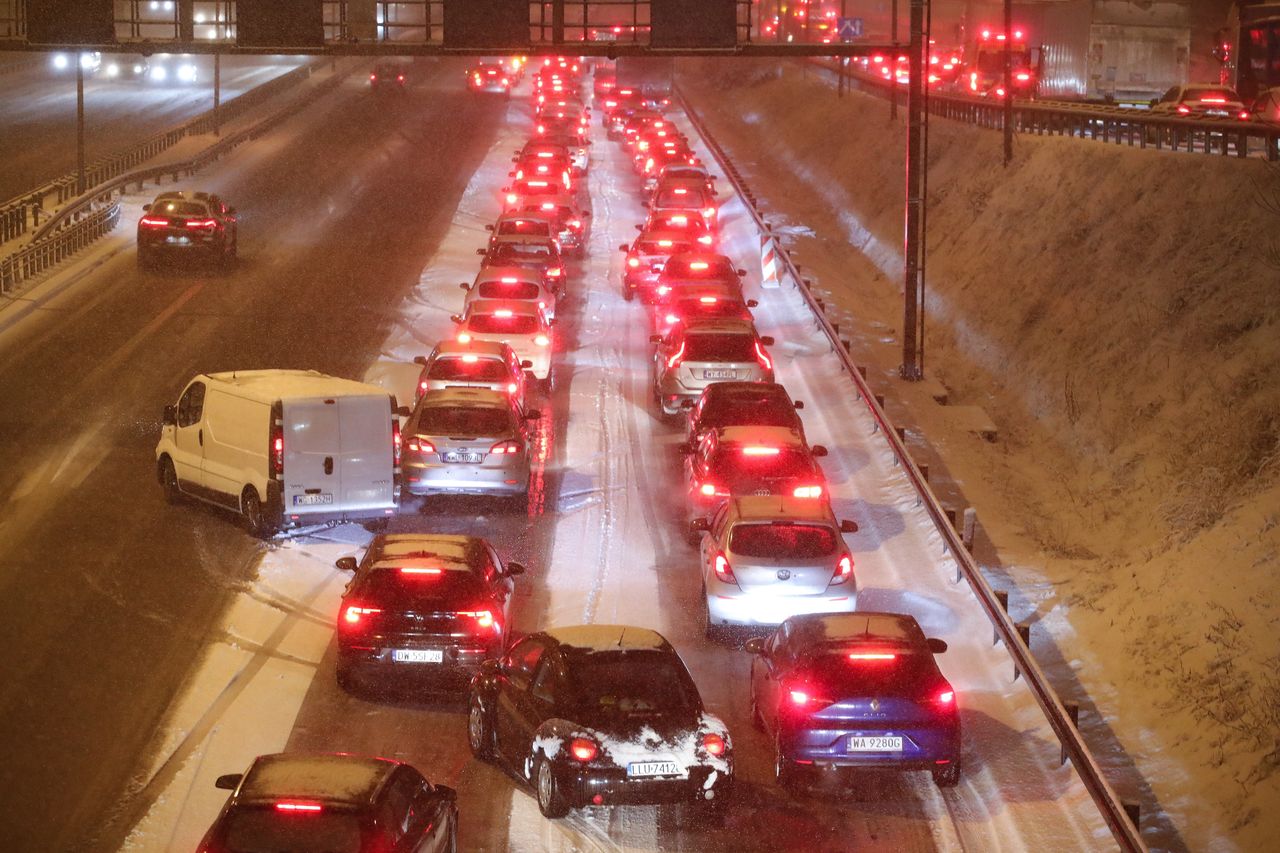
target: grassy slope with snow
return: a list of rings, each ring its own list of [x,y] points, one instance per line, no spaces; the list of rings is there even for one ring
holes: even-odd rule
[[[1280,829],[1280,721],[1280,608],[1274,578],[1280,551],[1280,328],[1280,271],[1265,263],[1280,218],[1257,203],[1259,192],[1280,195],[1280,175],[1259,161],[1158,153],[1071,139],[1018,137],[1012,166],[999,168],[999,134],[935,119],[931,125],[929,195],[929,369],[951,389],[953,401],[981,403],[1002,428],[998,447],[965,446],[966,459],[949,459],[1006,565],[1028,565],[1053,588],[1038,615],[1053,607],[1070,627],[1054,637],[1191,849],[1263,849]],[[793,174],[803,191],[765,202],[819,232],[851,211],[884,250],[878,265],[894,273],[821,281],[846,310],[878,316],[877,329],[899,324],[900,286],[894,255],[901,244],[904,136],[901,123],[889,124],[884,102],[858,94],[838,102],[829,86],[791,67],[782,74],[747,62],[683,66],[682,81],[733,154],[762,173]]]

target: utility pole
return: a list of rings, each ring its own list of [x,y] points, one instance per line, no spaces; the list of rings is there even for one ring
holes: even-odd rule
[[[905,270],[904,293],[903,360],[900,370],[900,377],[914,381],[923,378],[923,336],[918,324],[923,301],[924,181],[926,162],[924,119],[924,76],[927,72],[927,64],[924,60],[924,24],[926,0],[910,0],[910,26],[907,147],[906,156],[906,208],[904,264]]]
[[[220,54],[215,52],[214,57],[213,105],[213,113],[214,133],[216,137],[220,134]]]
[[[1004,0],[1003,7],[1004,20],[1003,83],[1004,92],[1003,115],[1003,164],[1006,168],[1012,160],[1013,142],[1013,93],[1012,48],[1013,31],[1012,22],[1012,0]]]
[[[78,51],[75,55],[77,92],[77,195],[81,195],[86,192],[85,151],[85,127],[83,54]]]
[[[846,77],[848,65],[848,57],[842,56],[838,58],[838,76],[837,80],[838,84],[838,97],[842,98],[846,87],[847,87]],[[847,18],[847,0],[841,0],[840,7],[840,18],[842,22]]]

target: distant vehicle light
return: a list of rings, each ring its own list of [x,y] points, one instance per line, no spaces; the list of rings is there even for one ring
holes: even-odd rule
[[[537,346],[545,347],[550,345],[550,338],[544,334],[540,334],[535,337],[534,342]]]

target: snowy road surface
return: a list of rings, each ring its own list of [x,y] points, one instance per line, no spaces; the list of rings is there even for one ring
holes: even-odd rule
[[[905,610],[952,646],[940,664],[959,694],[965,736],[962,786],[940,793],[926,774],[869,774],[853,788],[793,800],[772,782],[772,747],[749,725],[745,653],[703,639],[696,556],[679,529],[677,427],[656,417],[649,390],[647,325],[641,307],[621,300],[619,245],[643,217],[627,162],[598,132],[590,184],[596,219],[588,258],[572,268],[570,295],[556,330],[556,387],[544,409],[536,494],[528,518],[475,501],[433,500],[419,513],[404,511],[392,528],[476,532],[531,569],[517,584],[516,627],[619,621],[657,628],[677,645],[712,712],[724,718],[735,738],[740,799],[723,830],[679,826],[665,810],[643,807],[586,810],[558,823],[543,820],[527,790],[503,771],[470,758],[461,704],[454,698],[413,694],[375,700],[346,694],[334,683],[332,625],[344,579],[331,565],[368,539],[360,527],[343,526],[262,549],[208,509],[165,507],[149,473],[157,412],[191,373],[231,367],[302,366],[384,382],[407,398],[416,369],[406,363],[447,333],[462,298],[456,282],[471,278],[509,163],[530,126],[523,98],[476,100],[459,91],[457,68],[443,62],[441,73],[395,110],[380,110],[352,87],[203,176],[241,207],[244,263],[227,279],[137,277],[127,227],[93,251],[101,266],[67,291],[59,316],[38,316],[0,335],[0,390],[17,387],[30,397],[21,426],[34,435],[15,497],[25,535],[4,549],[5,611],[36,636],[2,707],[46,748],[25,751],[20,767],[37,771],[52,752],[64,773],[81,773],[106,748],[119,766],[62,841],[81,839],[113,782],[118,796],[130,768],[137,776],[94,844],[134,850],[190,850],[225,799],[212,778],[243,769],[255,754],[286,749],[365,751],[409,760],[430,778],[459,788],[462,850],[1095,850],[1113,844],[1072,769],[1057,765],[1058,745],[963,584],[958,587],[935,532],[796,292],[759,289],[754,226],[736,199],[723,206],[724,250],[747,269],[762,333],[774,335],[778,378],[805,406],[806,431],[832,451],[824,462],[838,516],[856,519],[862,530],[850,536],[863,609]],[[124,326],[103,349],[107,370],[61,365],[48,351],[78,336],[107,333],[117,321]],[[93,681],[111,717],[76,745],[65,735],[85,690],[63,681]],[[48,408],[73,423],[64,436],[35,432],[33,422]],[[23,574],[58,579],[44,595],[17,581]],[[109,630],[85,632],[104,596]],[[83,311],[70,296],[104,301],[111,310]],[[55,541],[69,552],[50,562],[40,544]],[[50,818],[32,815],[27,832],[50,831]],[[117,521],[119,530],[99,532],[98,513]],[[58,380],[35,381],[40,365]]]

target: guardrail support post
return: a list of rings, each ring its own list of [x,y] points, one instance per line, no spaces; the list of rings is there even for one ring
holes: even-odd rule
[[[966,507],[963,513],[963,521],[961,531],[962,540],[967,550],[972,554],[974,549],[976,525],[976,510],[972,507]]]
[[[1064,703],[1064,709],[1074,729],[1078,730],[1079,712],[1079,705],[1075,703]],[[1068,754],[1065,745],[1062,743],[1060,753],[1060,766],[1065,764],[1068,759]]]
[[[77,102],[77,167],[76,192],[77,196],[81,195],[86,191],[85,178],[85,129],[84,106],[84,85],[83,66],[78,53],[73,55],[76,66]]]
[[[1002,611],[1006,614],[1008,613],[1008,603],[1009,595],[1007,590],[994,590],[993,594]],[[998,630],[993,627],[993,646],[999,643],[1000,637]]]
[[[1015,624],[1015,628],[1024,645],[1030,650],[1030,624],[1025,622]],[[1019,669],[1015,663],[1014,672],[1014,680],[1016,680],[1022,675]]]
[[[1126,815],[1128,817],[1135,829],[1140,830],[1140,805],[1137,803],[1126,802],[1122,804]]]

